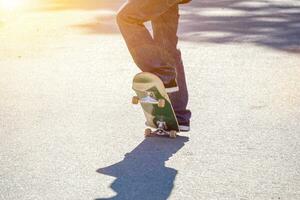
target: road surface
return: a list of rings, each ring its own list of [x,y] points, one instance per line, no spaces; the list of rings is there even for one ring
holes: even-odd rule
[[[190,95],[189,107],[193,113],[190,132],[182,134],[175,140],[164,138],[143,138],[144,120],[141,108],[130,104],[132,95],[131,82],[134,75],[139,71],[132,61],[115,23],[115,15],[118,8],[124,1],[116,0],[65,1],[34,2],[24,9],[2,11],[0,28],[0,200],[7,200],[99,199],[202,200],[300,200],[300,194],[300,4],[297,0],[255,1],[196,1],[181,8],[180,42],[179,47],[182,51]]]

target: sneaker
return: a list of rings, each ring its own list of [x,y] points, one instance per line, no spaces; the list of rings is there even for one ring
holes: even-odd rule
[[[153,73],[161,79],[165,87],[165,89],[167,93],[171,93],[179,91],[179,89],[176,78],[176,69],[172,67],[168,66],[162,66],[154,72],[151,73]]]
[[[179,130],[182,132],[186,132],[190,131],[190,124],[188,123],[180,123],[179,121]]]
[[[166,83],[168,84],[164,83],[165,89],[167,93],[172,93],[177,92],[179,91],[179,87],[178,87],[176,79],[171,80],[169,83]]]
[[[190,130],[190,126],[183,125],[179,125],[179,128],[180,132],[189,132]]]

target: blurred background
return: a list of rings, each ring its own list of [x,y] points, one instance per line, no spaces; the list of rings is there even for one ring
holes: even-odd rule
[[[244,0],[240,1],[234,0],[226,0],[212,1],[204,0],[202,1],[194,1],[188,5],[181,6],[181,19],[179,33],[182,40],[195,42],[214,43],[251,43],[262,46],[290,52],[299,52],[300,40],[299,42],[300,26],[299,22],[300,14],[300,3],[296,0],[272,0],[256,1]],[[118,33],[114,18],[117,10],[125,1],[119,0],[89,0],[85,1],[81,0],[64,0],[60,1],[56,0],[1,0],[1,22],[0,26],[3,33],[3,27],[5,24],[15,28],[12,32],[32,32],[32,26],[39,27],[37,23],[41,23],[44,27],[55,26],[70,28],[92,34],[113,34]]]

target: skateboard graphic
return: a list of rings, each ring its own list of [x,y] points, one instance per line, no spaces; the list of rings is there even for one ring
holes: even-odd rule
[[[165,90],[163,83],[160,78],[153,74],[148,72],[141,72],[136,75],[133,80],[133,85],[132,87],[136,94],[132,99],[132,103],[136,104],[140,103],[144,113],[146,120],[146,124],[149,128],[145,129],[145,135],[146,137],[158,135],[161,136],[168,136],[172,138],[176,138],[179,128],[176,116],[173,109],[171,102],[168,95]],[[157,130],[152,131],[151,127]]]

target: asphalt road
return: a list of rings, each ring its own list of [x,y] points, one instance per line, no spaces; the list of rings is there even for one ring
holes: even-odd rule
[[[166,138],[144,138],[144,118],[140,107],[131,105],[131,98],[134,93],[131,88],[132,77],[139,71],[132,61],[115,23],[115,12],[123,1],[112,0],[94,1],[64,1],[36,2],[25,9],[1,12],[0,28],[0,200],[51,200],[55,199],[78,200],[96,199],[161,200],[216,200],[300,200],[300,19],[300,4],[297,0],[275,1],[196,1],[181,8],[180,47],[182,51],[190,95],[189,107],[193,113],[191,131],[174,140]]]

